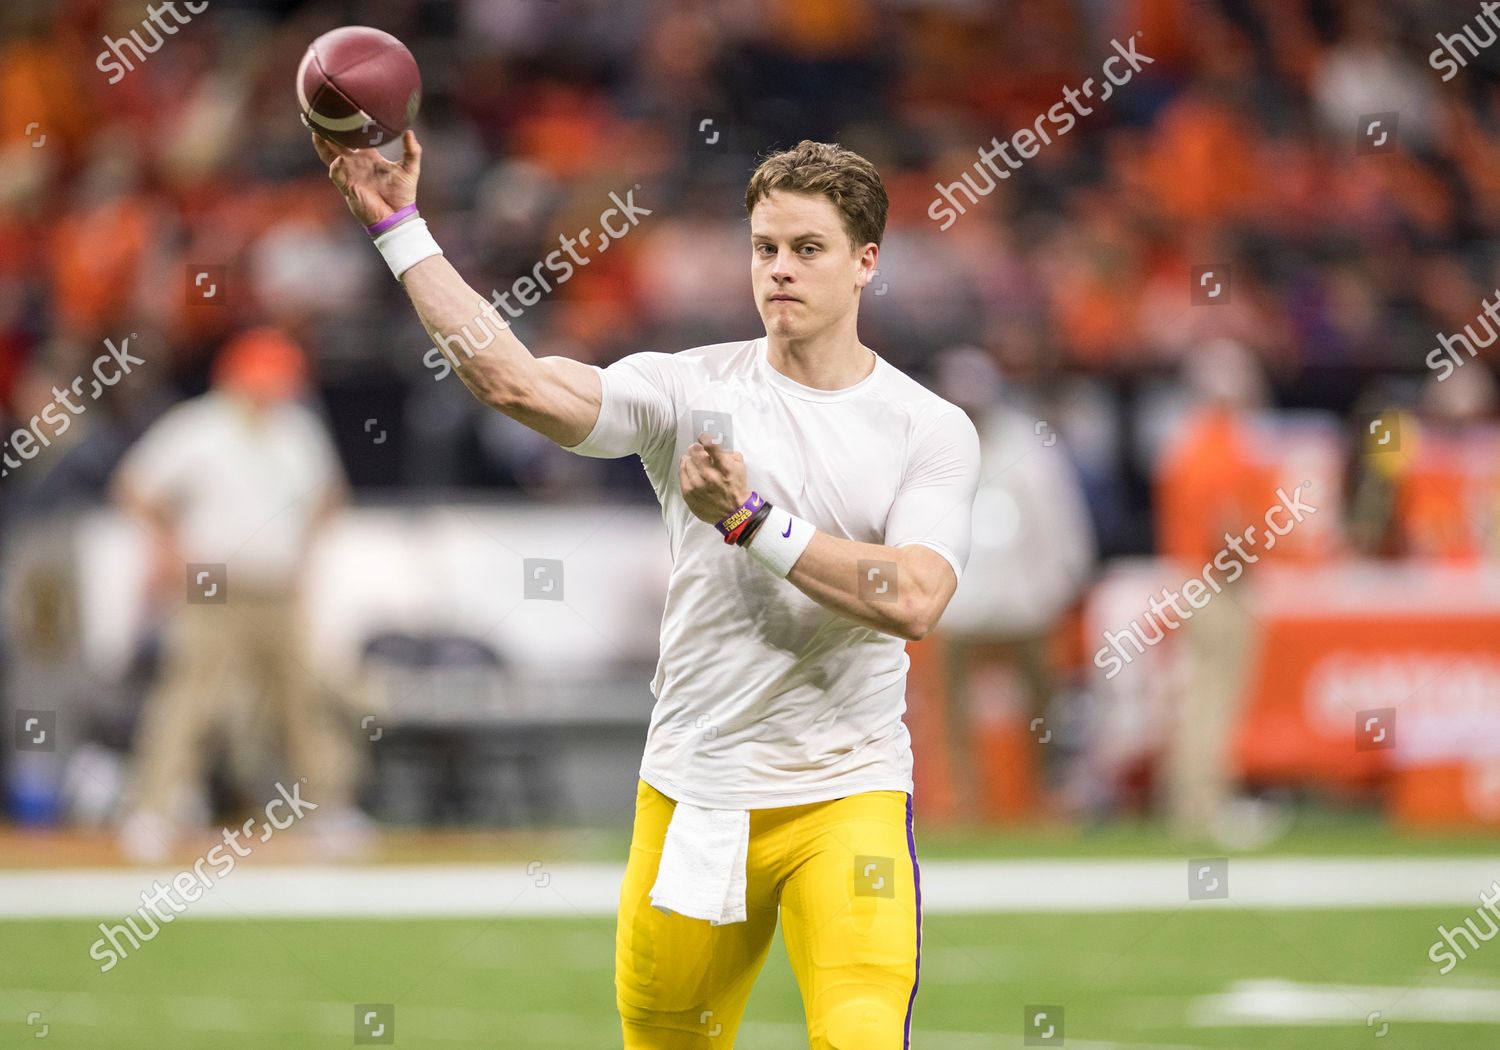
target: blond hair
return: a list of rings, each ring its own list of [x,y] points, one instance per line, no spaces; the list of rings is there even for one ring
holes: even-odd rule
[[[871,242],[879,244],[883,235],[889,206],[886,190],[873,164],[861,155],[835,144],[804,140],[793,148],[772,154],[763,159],[750,178],[746,193],[747,214],[752,213],[756,204],[776,190],[824,196],[832,202],[841,214],[844,228],[856,250]]]

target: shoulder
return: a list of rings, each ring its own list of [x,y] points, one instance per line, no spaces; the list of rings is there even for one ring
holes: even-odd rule
[[[314,407],[301,401],[286,401],[276,407],[276,421],[294,431],[299,437],[320,439],[326,436],[328,431],[324,416]]]
[[[121,468],[138,479],[163,476],[189,468],[192,463],[211,455],[210,450],[219,446],[219,435],[223,433],[222,415],[215,396],[208,393],[177,403],[164,411],[147,427],[125,453]]]
[[[175,404],[168,408],[151,423],[142,438],[163,434],[177,435],[187,431],[201,432],[218,426],[223,418],[225,406],[222,398],[210,393],[190,398]]]
[[[908,421],[909,434],[913,441],[927,440],[934,436],[977,446],[979,442],[977,431],[970,417],[962,408],[943,398],[907,374],[887,362],[883,362],[888,372],[879,394],[884,400],[901,408]]]
[[[632,372],[648,378],[669,379],[675,378],[714,381],[753,368],[757,340],[738,340],[738,341],[704,345],[672,352],[652,351],[641,351],[624,356],[605,368],[606,372]]]
[[[753,364],[759,339],[751,339],[696,346],[671,353],[659,353],[651,356],[669,360],[675,367],[700,369],[710,371],[728,371],[738,365]]]

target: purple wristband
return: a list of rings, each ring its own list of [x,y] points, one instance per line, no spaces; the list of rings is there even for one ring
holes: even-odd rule
[[[394,212],[385,218],[365,227],[368,233],[372,238],[385,232],[405,219],[418,214],[416,204],[412,203]]]
[[[749,519],[760,507],[763,501],[757,492],[753,491],[740,508],[716,524],[716,528],[726,537],[726,542],[732,542],[731,536],[737,536],[736,530],[744,525]]]

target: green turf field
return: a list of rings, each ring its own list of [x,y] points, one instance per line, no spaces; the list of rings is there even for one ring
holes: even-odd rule
[[[98,929],[82,921],[0,923],[0,1045],[59,1048],[322,1048],[354,1045],[354,1003],[395,1003],[397,1047],[607,1048],[620,1046],[612,996],[612,924],[609,920],[401,921],[211,921],[187,917],[104,975],[86,952]],[[1445,978],[1425,956],[1437,924],[1457,925],[1466,916],[1463,908],[1361,912],[1198,910],[1188,906],[1176,911],[1079,915],[928,916],[913,1041],[915,1050],[966,1050],[1020,1046],[1025,1005],[1063,1005],[1065,1046],[1336,1048],[1482,1048],[1500,1045],[1496,1023],[1436,1023],[1401,1019],[1436,992],[1438,1013],[1472,993],[1487,1002],[1500,997],[1500,943],[1482,946]],[[1193,1012],[1237,982],[1271,979],[1346,988],[1323,992],[1348,1015],[1343,1021],[1284,1027],[1194,1027]],[[779,942],[753,995],[738,1045],[749,1050],[804,1048],[801,1006]],[[1392,1020],[1384,1035],[1364,1018],[1376,1009]]]

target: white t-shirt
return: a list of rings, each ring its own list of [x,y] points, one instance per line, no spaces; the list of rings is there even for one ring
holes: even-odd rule
[[[660,660],[650,687],[655,698],[640,777],[674,800],[711,808],[758,809],[804,804],[872,790],[912,791],[911,739],[902,721],[908,658],[903,639],[860,625],[819,605],[790,582],[776,577],[689,510],[680,490],[677,465],[701,430],[724,434],[724,446],[745,456],[748,486],[764,498],[835,537],[891,546],[921,543],[939,552],[961,577],[969,552],[980,456],[978,437],[967,415],[877,356],[873,373],[852,387],[830,392],[806,387],[770,367],[763,338],[681,351],[635,353],[600,371],[603,392],[600,414],[591,434],[567,451],[597,458],[639,455],[663,509],[674,563],[662,623]]]
[[[308,545],[314,516],[334,489],[342,484],[342,469],[323,423],[312,411],[297,403],[278,403],[256,418],[226,396],[210,393],[176,405],[153,424],[127,454],[120,467],[125,484],[149,500],[171,507],[181,554],[188,563],[227,563],[231,594],[237,580],[249,585],[284,586],[292,584]]]

